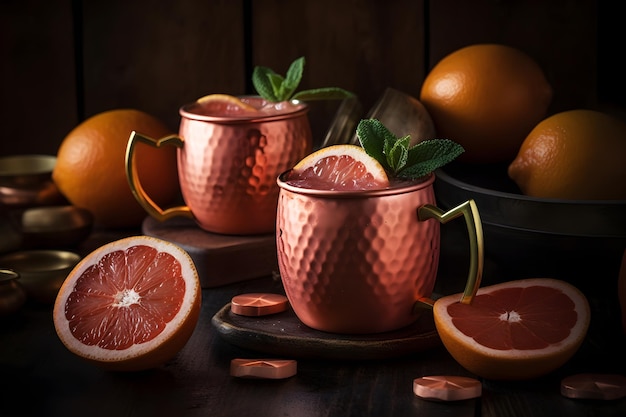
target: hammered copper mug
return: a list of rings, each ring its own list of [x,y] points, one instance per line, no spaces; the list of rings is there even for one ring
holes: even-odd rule
[[[181,117],[178,135],[155,139],[133,131],[129,139],[126,155],[126,172],[131,190],[138,201],[151,216],[161,221],[178,216],[192,217],[203,230],[215,233],[233,235],[254,235],[274,232],[279,189],[275,178],[283,171],[293,166],[312,150],[312,135],[308,117],[308,106],[303,103],[282,104],[283,110],[274,106],[267,114],[262,109],[257,113],[234,116],[207,115],[198,101],[181,107],[179,112]],[[157,147],[168,145],[177,147],[177,163],[180,187],[184,204],[164,209],[158,206],[146,193],[140,183],[133,160],[135,145],[140,142]],[[261,108],[268,103],[257,97],[244,97],[246,103]]]
[[[475,202],[471,199],[446,213],[437,208],[433,189],[434,173],[421,181],[379,190],[355,191],[336,191],[301,188],[288,183],[287,171],[277,178],[280,189],[277,217],[276,236],[280,275],[286,294],[295,313],[302,323],[314,329],[333,333],[364,334],[392,331],[409,325],[415,321],[422,310],[418,307],[432,296],[437,274],[440,250],[440,224],[460,216],[464,217],[469,236],[470,256],[468,277],[462,302],[470,303],[480,284],[483,266],[483,237],[481,221]]]

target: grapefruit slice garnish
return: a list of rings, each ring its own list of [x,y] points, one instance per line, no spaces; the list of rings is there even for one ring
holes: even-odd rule
[[[63,343],[72,353],[111,370],[135,371],[157,367],[171,359],[187,342],[194,330],[199,316],[201,303],[201,288],[195,265],[186,251],[170,242],[147,236],[134,236],[103,245],[88,255],[71,271],[58,293],[53,310],[53,319],[56,332]]]
[[[386,172],[380,163],[368,154],[361,146],[344,144],[324,147],[307,156],[294,166],[288,177],[289,183],[300,187],[327,190],[351,191],[384,188],[389,186],[389,181]]]
[[[231,115],[239,113],[258,112],[257,108],[243,101],[239,98],[228,94],[212,94],[201,97],[196,101],[201,104],[205,112],[217,115]]]
[[[463,367],[479,376],[490,379],[509,380],[520,380],[534,378],[551,372],[566,363],[576,352],[585,338],[590,322],[590,309],[587,299],[577,288],[566,282],[554,279],[539,278],[513,281],[480,288],[470,305],[459,303],[460,295],[453,295],[437,299],[433,308],[435,324],[444,346]]]

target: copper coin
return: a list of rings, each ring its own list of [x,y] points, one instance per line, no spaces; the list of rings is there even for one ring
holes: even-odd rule
[[[297,361],[293,360],[267,359],[234,359],[231,361],[230,372],[231,376],[237,377],[248,378],[275,379],[284,379],[295,375],[297,371]]]
[[[236,314],[247,316],[260,316],[278,313],[286,310],[288,305],[288,300],[286,296],[278,294],[266,293],[250,293],[248,294],[243,294],[233,297],[231,301],[231,311]]]
[[[626,377],[618,374],[601,374],[583,373],[564,378],[561,382],[561,394],[567,398],[582,399],[614,400],[626,397]]]
[[[481,382],[473,378],[458,376],[427,376],[418,378],[413,381],[413,390],[416,396],[426,399],[432,400],[449,401],[456,401],[470,399],[480,397],[482,393],[482,386]]]

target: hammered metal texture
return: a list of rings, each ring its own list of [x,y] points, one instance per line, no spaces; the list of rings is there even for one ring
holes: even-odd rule
[[[299,319],[309,327],[327,332],[353,334],[377,333],[394,330],[411,324],[417,317],[413,310],[416,299],[423,297],[430,297],[435,283],[440,251],[440,224],[435,218],[419,222],[416,209],[425,204],[435,204],[432,178],[418,186],[406,187],[392,194],[373,196],[367,193],[355,198],[347,198],[339,192],[328,192],[317,195],[281,188],[277,216],[277,248],[281,278],[291,305]]]
[[[280,173],[292,167],[312,150],[312,135],[306,110],[278,118],[274,116],[266,121],[261,118],[251,121],[222,123],[185,117],[181,119],[179,133],[184,141],[184,146],[178,149],[178,171],[183,199],[193,214],[199,226],[207,231],[224,234],[243,235],[273,233],[275,229],[277,204],[279,191],[276,180]]]

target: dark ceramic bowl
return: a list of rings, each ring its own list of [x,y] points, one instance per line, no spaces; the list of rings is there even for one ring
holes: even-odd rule
[[[616,291],[616,283],[622,256],[626,247],[626,201],[582,201],[534,198],[522,195],[515,183],[507,177],[506,166],[476,166],[463,164],[456,161],[436,171],[435,193],[440,208],[447,210],[469,199],[475,199],[483,226],[485,250],[485,270],[484,283],[498,282],[529,277],[550,277],[566,280],[575,284],[585,291]],[[442,239],[442,248],[457,246],[456,239],[463,239],[457,227],[453,227],[447,242]],[[442,227],[442,236],[447,227]]]

